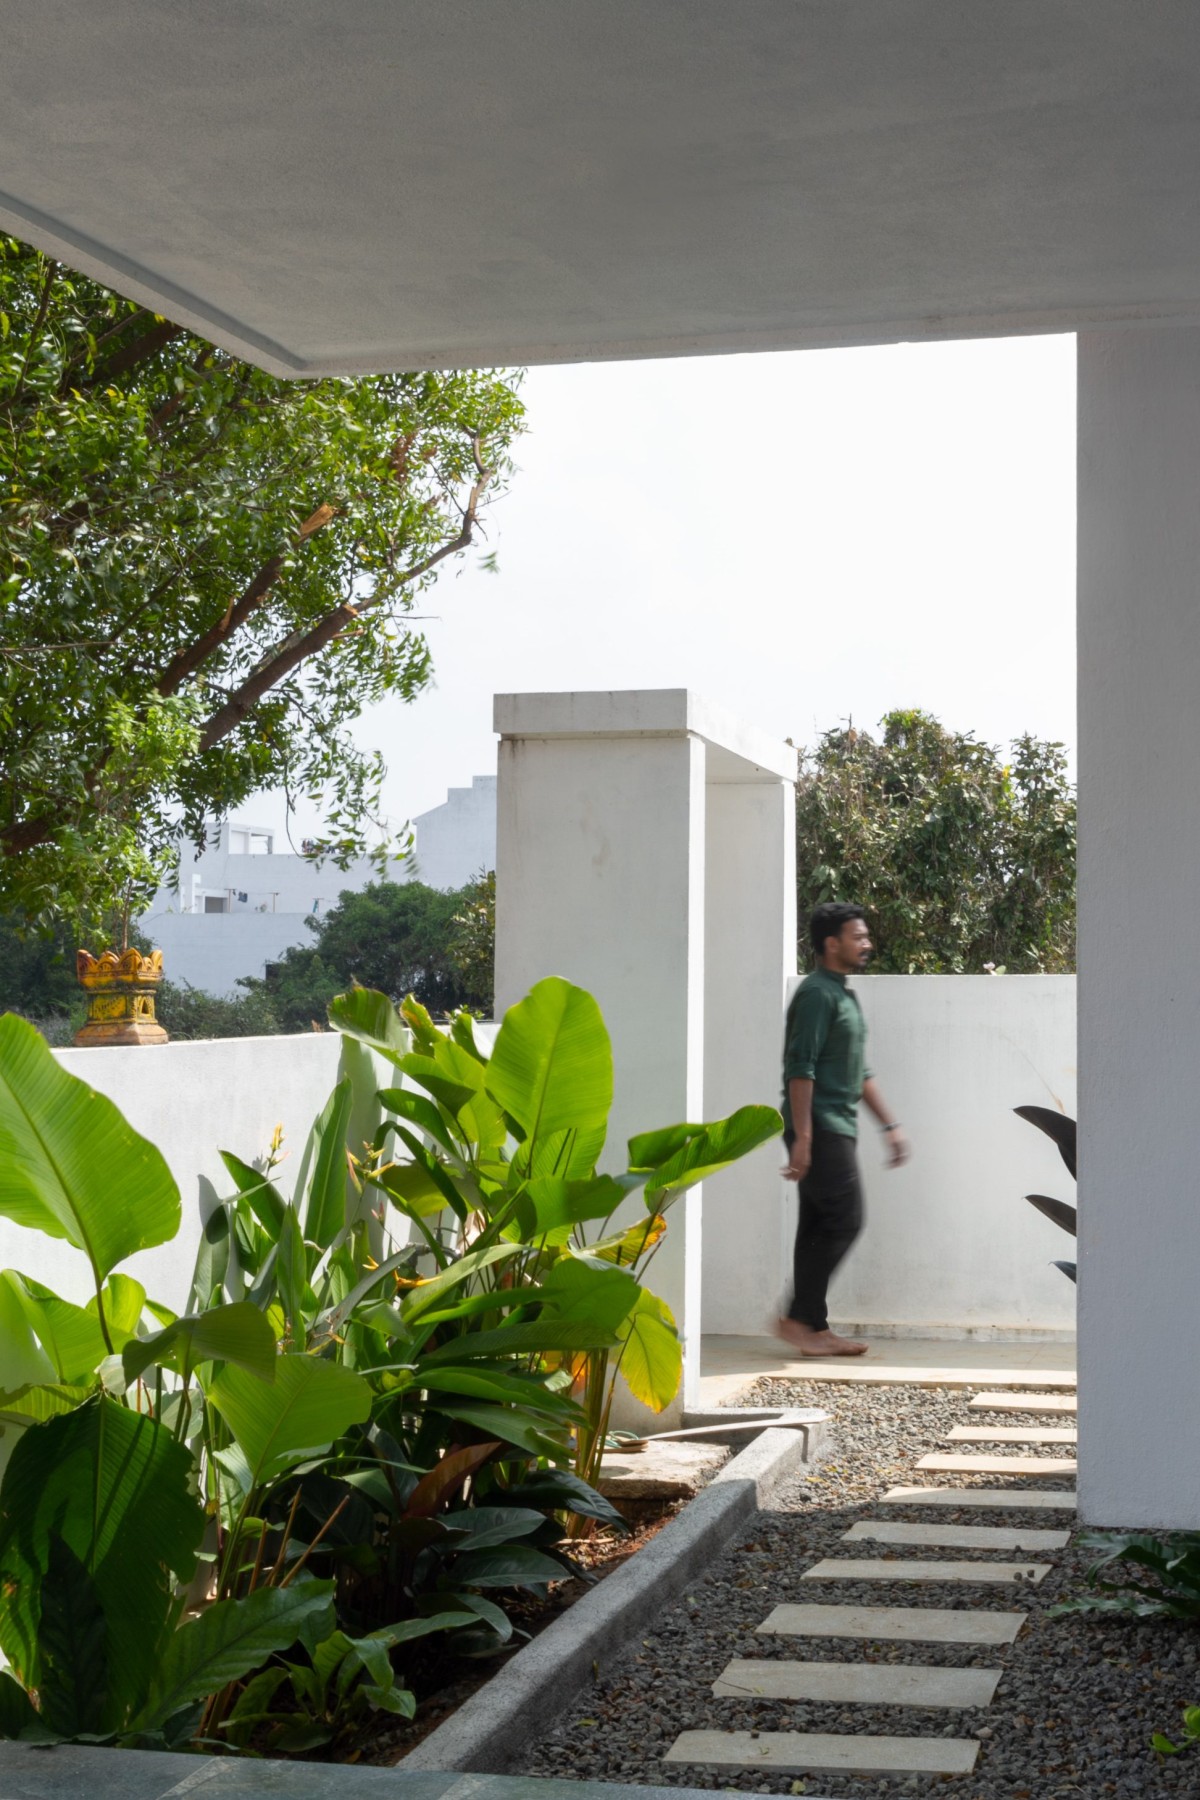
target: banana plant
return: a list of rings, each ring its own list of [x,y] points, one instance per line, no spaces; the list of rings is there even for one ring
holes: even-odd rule
[[[1014,1109],[1017,1115],[1044,1132],[1057,1146],[1064,1163],[1073,1179],[1077,1172],[1077,1122],[1054,1110],[1038,1106],[1020,1106]],[[1077,1236],[1077,1217],[1076,1208],[1058,1199],[1038,1194],[1030,1194],[1025,1197],[1032,1206],[1073,1237]],[[1073,1283],[1078,1278],[1076,1261],[1056,1260],[1055,1264]]]
[[[440,1416],[499,1431],[517,1393],[486,1395],[480,1383],[499,1358],[508,1365],[508,1384],[544,1381],[547,1368],[582,1388],[581,1415],[573,1419],[571,1459],[576,1476],[593,1483],[603,1451],[618,1373],[639,1400],[660,1411],[675,1397],[681,1373],[681,1348],[671,1309],[642,1280],[665,1234],[668,1209],[681,1194],[779,1133],[779,1114],[769,1106],[749,1106],[714,1124],[680,1124],[634,1137],[619,1174],[600,1171],[613,1093],[612,1045],[594,997],[559,977],[544,979],[506,1013],[489,1056],[477,1042],[469,1015],[459,1014],[445,1032],[411,999],[399,1009],[413,1048],[399,1046],[379,995],[356,990],[331,1004],[331,1021],[395,1065],[402,1080],[377,1095],[386,1115],[359,1178],[409,1221],[413,1254],[411,1287],[391,1312],[418,1387]],[[413,1414],[402,1390],[388,1419],[397,1436]],[[436,1341],[422,1329],[437,1324]]]

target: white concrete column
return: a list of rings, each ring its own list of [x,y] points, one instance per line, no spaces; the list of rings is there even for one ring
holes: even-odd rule
[[[1079,745],[1080,775],[1079,965],[1080,1101],[1079,1484],[1082,1516],[1091,1524],[1200,1527],[1200,1103],[1200,963],[1193,922],[1200,885],[1200,329],[1133,329],[1083,335],[1079,344]]]
[[[780,1104],[784,995],[796,967],[795,786],[791,779],[761,779],[712,779],[708,785],[704,1114],[717,1119],[748,1103]],[[796,1191],[781,1180],[782,1144],[775,1139],[705,1185],[703,1272],[703,1327],[705,1334],[760,1335],[771,1331],[790,1277],[791,1240],[795,1226],[787,1200]]]
[[[496,1017],[541,978],[556,973],[586,988],[597,997],[612,1039],[615,1069],[614,1102],[603,1168],[624,1169],[626,1139],[638,1132],[703,1115],[705,744],[685,730],[679,709],[653,705],[660,695],[498,695],[495,722],[502,734],[498,767]],[[652,1265],[648,1284],[671,1305],[684,1342],[685,1388],[671,1413],[652,1416],[628,1401],[621,1422],[647,1429],[669,1429],[698,1379],[700,1292],[700,1191],[675,1202],[666,1238]]]
[[[495,723],[501,735],[498,796],[496,997],[498,1014],[544,975],[561,974],[597,995],[613,1041],[616,1087],[605,1168],[624,1168],[625,1140],[636,1132],[727,1112],[744,1103],[776,1099],[784,976],[794,954],[791,801],[794,754],[683,689],[640,692],[496,696]],[[627,1404],[622,1423],[666,1429],[697,1396],[701,1305],[701,1195],[698,1189],[672,1207],[668,1234],[651,1267],[649,1283],[672,1307],[684,1345],[684,1385],[673,1411],[655,1418]],[[746,1231],[729,1246],[735,1287],[759,1251]],[[773,1182],[764,1183],[763,1154],[746,1178],[760,1206]]]

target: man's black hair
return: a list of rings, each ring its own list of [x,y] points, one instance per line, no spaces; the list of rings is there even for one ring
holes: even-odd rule
[[[812,913],[809,923],[810,939],[814,953],[819,959],[823,954],[826,939],[830,936],[839,936],[845,925],[855,920],[866,920],[865,910],[856,904],[839,902],[826,902],[818,906]]]

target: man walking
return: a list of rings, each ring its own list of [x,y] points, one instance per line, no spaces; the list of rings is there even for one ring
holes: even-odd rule
[[[783,1174],[799,1183],[799,1221],[794,1254],[794,1293],[788,1315],[779,1321],[778,1334],[803,1357],[853,1356],[865,1353],[867,1345],[829,1331],[826,1293],[830,1278],[862,1228],[863,1204],[856,1154],[858,1105],[861,1099],[878,1120],[889,1145],[889,1166],[898,1167],[908,1159],[908,1145],[865,1062],[865,1024],[857,997],[848,986],[847,977],[866,968],[872,948],[863,908],[845,903],[824,903],[812,913],[809,932],[817,966],[799,986],[788,1008],[783,1063],[783,1114],[788,1162]]]

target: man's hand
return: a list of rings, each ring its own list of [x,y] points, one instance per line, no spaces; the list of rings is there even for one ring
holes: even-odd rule
[[[887,1167],[892,1168],[898,1168],[907,1162],[911,1155],[911,1149],[908,1141],[902,1130],[898,1129],[886,1135],[889,1153]]]
[[[788,1163],[781,1172],[786,1180],[802,1181],[807,1174],[811,1163],[811,1138],[797,1136],[790,1151]]]

